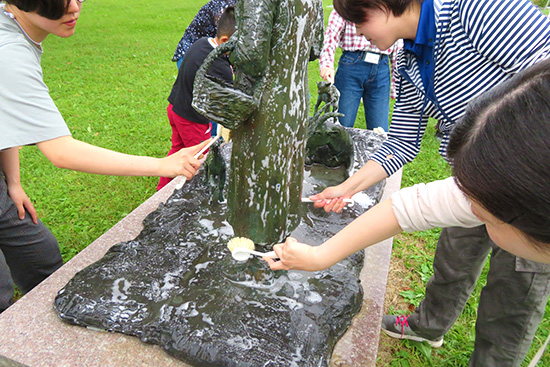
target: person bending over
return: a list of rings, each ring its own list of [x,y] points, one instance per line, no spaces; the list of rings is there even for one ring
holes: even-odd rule
[[[5,0],[5,4],[0,4],[0,123],[2,133],[0,137],[0,313],[13,303],[14,282],[23,293],[28,292],[62,265],[62,260],[57,241],[51,232],[36,217],[36,211],[21,186],[19,167],[19,146],[35,144],[46,157],[57,167],[98,174],[129,176],[163,176],[174,177],[180,175],[192,178],[202,162],[193,156],[208,142],[182,150],[169,157],[159,158],[129,155],[94,146],[73,138],[62,116],[55,105],[43,80],[40,61],[42,53],[42,42],[50,33],[63,38],[73,36],[84,0]]]
[[[397,99],[394,106],[388,138],[365,165],[340,185],[328,188],[310,199],[321,201],[313,205],[329,211],[341,211],[347,198],[389,176],[416,157],[429,117],[436,119],[441,137],[439,152],[445,157],[450,134],[457,121],[464,115],[466,106],[470,101],[522,70],[550,56],[550,20],[528,0],[334,0],[334,8],[344,19],[356,24],[357,31],[380,49],[389,47],[401,38],[405,44],[398,56]],[[487,286],[483,288],[477,315],[475,348],[470,359],[470,366],[516,366],[525,357],[539,322],[542,318],[550,290],[550,266],[522,259],[499,249],[489,238],[484,224],[474,228],[449,227],[442,229],[434,259],[434,273],[426,288],[425,298],[410,316],[405,317],[389,316],[383,317],[383,328],[402,327],[403,337],[426,341],[433,346],[441,346],[445,334],[458,318],[475,286],[489,253],[492,253]],[[500,290],[510,286],[523,297],[507,300],[497,310],[490,301],[500,296]],[[536,293],[534,301],[528,298]]]
[[[550,146],[546,138],[550,135],[550,60],[546,60],[526,70],[469,103],[465,115],[453,130],[447,152],[453,168],[453,176],[445,180],[422,184],[400,190],[387,200],[369,210],[320,246],[312,247],[289,237],[285,243],[273,246],[281,261],[264,258],[273,270],[298,269],[313,271],[324,269],[358,251],[404,231],[409,232],[444,226],[474,227],[484,223],[492,240],[505,251],[525,259],[550,264]],[[495,311],[519,298],[522,302],[525,295],[516,290],[514,284],[500,284],[500,290],[490,302]],[[401,337],[401,327],[389,327],[383,331],[394,337]],[[537,303],[541,301],[536,292],[527,295],[527,301]],[[544,286],[545,282],[535,281],[535,286]]]

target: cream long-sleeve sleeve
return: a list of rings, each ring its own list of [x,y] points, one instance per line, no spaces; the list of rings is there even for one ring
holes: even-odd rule
[[[469,201],[458,187],[452,177],[443,180],[437,181],[426,184],[419,184],[406,188],[400,190],[392,195],[392,208],[401,228],[406,232],[421,231],[437,227],[450,227],[454,226],[465,227],[474,227],[483,224],[473,213]]]

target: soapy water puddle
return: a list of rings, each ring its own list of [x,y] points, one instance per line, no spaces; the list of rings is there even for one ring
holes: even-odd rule
[[[363,262],[363,251],[322,272],[287,271],[273,272],[261,258],[254,257],[243,263],[232,258],[226,244],[235,234],[226,219],[226,203],[214,200],[196,177],[144,220],[144,230],[135,240],[115,245],[103,258],[77,274],[60,292],[54,303],[60,317],[66,322],[101,330],[114,331],[136,336],[148,343],[159,344],[171,355],[193,365],[210,366],[260,366],[271,360],[269,366],[326,366],[334,344],[350,325],[351,319],[361,308],[362,290],[358,278]],[[301,224],[290,234],[299,241],[312,245],[321,244],[370,207],[381,195],[383,184],[376,191],[368,193],[352,207],[348,207],[341,213],[326,213],[321,209],[315,209],[311,203],[304,203]],[[313,166],[306,167],[303,197],[317,192],[328,186],[340,183],[349,174],[344,170]],[[271,249],[256,248],[263,252]]]

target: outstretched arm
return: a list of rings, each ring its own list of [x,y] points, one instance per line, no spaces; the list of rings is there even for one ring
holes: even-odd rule
[[[270,258],[264,258],[273,270],[283,270],[296,269],[310,271],[324,270],[356,252],[400,233],[402,230],[393,212],[391,200],[386,200],[366,212],[320,246],[311,246],[301,243],[290,237],[282,244],[277,244],[273,248],[280,260],[276,261]]]
[[[209,141],[209,139],[193,147],[183,149],[165,158],[155,158],[143,156],[137,156],[125,154],[94,146],[75,139],[70,136],[64,136],[59,138],[37,143],[37,145],[42,152],[56,167],[70,169],[90,173],[108,175],[131,176],[151,176],[174,177],[182,175],[189,179],[193,176],[201,165],[201,161],[193,157]]]
[[[320,246],[312,247],[298,242],[294,239],[290,238],[283,244],[274,245],[274,249],[281,261],[276,262],[272,259],[264,258],[273,270],[292,269],[298,269],[312,271],[325,269],[356,252],[393,236],[404,230],[408,232],[426,230],[431,228],[452,226],[469,227],[479,226],[483,223],[472,212],[470,202],[458,187],[452,176],[444,180],[436,181],[426,184],[419,184],[401,190],[393,194],[391,198],[373,207]]]

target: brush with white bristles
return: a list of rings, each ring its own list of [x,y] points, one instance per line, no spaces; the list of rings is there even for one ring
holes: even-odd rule
[[[251,255],[255,255],[260,257],[264,257],[264,256],[272,258],[279,258],[274,251],[271,251],[266,253],[255,251],[255,247],[254,242],[250,239],[243,237],[235,237],[228,242],[227,246],[231,253],[233,258],[238,261],[245,261],[249,259]]]
[[[321,200],[315,200],[317,201],[312,200],[307,197],[303,197],[302,199],[301,197],[301,202],[306,203],[313,203],[323,201]],[[346,198],[342,200],[344,201],[343,202],[347,203],[351,206],[353,206],[355,204],[355,200]],[[330,199],[326,201],[328,202],[326,203],[330,203],[331,199]]]

